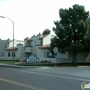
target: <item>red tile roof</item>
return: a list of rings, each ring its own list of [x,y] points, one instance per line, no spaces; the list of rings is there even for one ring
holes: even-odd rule
[[[50,44],[48,44],[46,45],[41,46],[38,48],[45,49],[50,47]]]
[[[31,38],[27,40],[27,42],[31,42],[33,40]]]
[[[13,50],[13,47],[10,47],[6,48],[7,51],[9,51]],[[15,47],[14,46],[14,50],[17,50],[19,48]]]
[[[40,40],[44,38],[50,34],[45,34],[47,35],[43,35],[43,36],[39,38]]]

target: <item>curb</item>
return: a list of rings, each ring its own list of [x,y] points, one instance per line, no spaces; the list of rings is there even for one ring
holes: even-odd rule
[[[18,68],[32,68],[35,67],[33,68],[38,67],[40,66],[22,66],[14,65],[6,64],[2,64],[0,63],[1,66],[13,67]]]
[[[70,68],[83,68],[81,67],[85,68],[90,67],[90,66],[54,66],[54,68],[67,68],[65,67]]]
[[[16,67],[25,67],[23,66],[19,66],[15,65],[5,64],[0,64],[0,65],[5,66]]]

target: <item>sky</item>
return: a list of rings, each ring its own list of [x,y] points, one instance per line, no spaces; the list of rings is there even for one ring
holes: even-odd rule
[[[85,6],[86,11],[90,11],[90,6],[89,2],[88,2],[85,0],[0,0],[0,16],[4,16],[10,18],[14,23],[14,38],[18,40],[24,40],[24,38],[29,37],[29,38],[35,34],[36,36],[39,32],[42,33],[44,29],[48,29],[47,28],[51,30],[51,34],[54,35],[54,32],[52,31],[52,27],[54,27],[54,23],[53,22],[58,20],[60,19],[59,16],[59,9],[61,8],[65,9],[66,8],[72,7],[72,5],[77,4]],[[13,39],[13,25],[11,21],[10,23],[10,20],[6,18],[0,18],[0,38],[4,40],[5,39]]]

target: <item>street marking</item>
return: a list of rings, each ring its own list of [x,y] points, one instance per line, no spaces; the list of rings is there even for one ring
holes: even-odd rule
[[[40,67],[38,68],[29,69],[29,70],[33,70],[42,69],[47,69],[52,67]]]
[[[39,72],[32,72],[32,71],[23,71],[23,70],[16,70],[17,71],[25,72],[25,73],[33,73],[33,74],[39,74],[39,75],[52,76],[52,77],[61,77],[61,78],[73,79],[73,80],[79,80],[79,81],[90,81],[90,80],[87,79],[81,79],[81,78],[74,78],[75,77],[61,76],[61,75],[44,74],[44,73],[39,73]],[[10,70],[10,69],[9,69]],[[13,70],[13,69],[12,70]],[[14,69],[15,70],[15,69]]]
[[[13,84],[24,87],[35,90],[46,90],[48,89],[41,88],[34,86],[22,83],[15,81],[3,78],[0,78],[0,81],[2,81]]]
[[[58,75],[46,74],[45,74],[42,72],[43,73],[29,71],[18,70],[14,69],[7,69],[10,70],[20,71],[18,72],[22,71],[20,72],[30,73],[42,75],[47,76],[58,77],[70,79],[82,81],[90,81],[89,79],[84,79],[71,77]]]
[[[51,67],[39,67],[41,68],[36,68],[39,69],[46,69]]]

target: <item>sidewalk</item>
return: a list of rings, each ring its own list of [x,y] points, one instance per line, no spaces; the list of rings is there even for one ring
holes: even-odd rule
[[[15,65],[7,64],[0,63],[0,65],[6,66],[15,67],[26,67],[24,66],[20,66],[13,64]]]
[[[43,67],[41,66],[21,66],[17,65],[13,64],[15,65],[7,64],[0,63],[0,66],[3,66],[16,68],[32,68]],[[44,65],[44,67],[45,67],[45,66]]]
[[[53,66],[56,68],[65,68],[63,67],[67,68],[65,67],[74,68],[80,68],[85,67],[83,68],[89,67],[90,67],[90,66]]]

